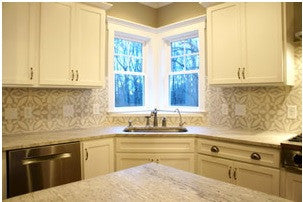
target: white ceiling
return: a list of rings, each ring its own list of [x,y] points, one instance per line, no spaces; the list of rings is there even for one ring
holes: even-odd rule
[[[137,2],[147,6],[157,9],[161,7],[165,6],[172,3],[173,2]]]

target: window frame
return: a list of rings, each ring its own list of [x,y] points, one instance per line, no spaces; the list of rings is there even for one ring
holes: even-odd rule
[[[170,110],[174,110],[177,108],[183,112],[193,113],[200,112],[205,112],[206,96],[206,49],[205,26],[205,22],[199,22],[189,25],[185,26],[181,26],[177,28],[164,32],[161,37],[162,43],[162,49],[163,47],[165,57],[162,57],[161,61],[162,77],[162,82],[161,82],[164,87],[162,95],[165,96],[160,106],[165,109]],[[188,73],[190,72],[198,73],[198,80],[199,78],[198,87],[198,93],[199,91],[198,100],[198,107],[184,106],[171,106],[170,103],[169,80],[169,75]],[[171,42],[176,41],[183,40],[188,38],[199,37],[199,71],[193,70],[187,71],[185,70],[172,73],[171,68]]]
[[[108,106],[108,111],[114,113],[129,113],[146,111],[151,109],[150,104],[151,106],[151,97],[149,93],[147,93],[151,87],[151,83],[148,78],[152,77],[151,73],[151,59],[147,56],[152,53],[151,46],[153,36],[149,33],[144,31],[135,29],[125,26],[112,23],[108,23],[108,95],[109,99]],[[144,81],[143,106],[116,107],[115,106],[115,74],[119,72],[114,70],[114,55],[115,57],[114,48],[114,39],[115,37],[127,40],[134,41],[142,43],[142,57],[143,61],[142,65],[142,73],[136,72],[120,72],[123,74],[140,75],[144,75]]]
[[[108,100],[108,112],[112,114],[150,114],[150,111],[155,108],[162,110],[173,111],[178,107],[182,113],[198,113],[205,112],[206,94],[206,56],[205,21],[206,17],[203,15],[197,17],[158,28],[154,28],[125,20],[109,16],[107,16],[108,50],[107,64]],[[170,46],[169,41],[179,39],[183,37],[188,38],[196,34],[199,38],[199,79],[199,84],[198,88],[199,96],[199,107],[169,106],[169,89],[168,71],[170,71]],[[145,105],[141,107],[129,106],[131,107],[115,107],[114,53],[114,40],[115,36],[133,41],[144,42],[143,49],[143,70],[145,74],[144,103]]]

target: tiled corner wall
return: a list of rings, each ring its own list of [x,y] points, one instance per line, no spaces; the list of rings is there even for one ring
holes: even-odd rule
[[[125,117],[109,116],[106,112],[108,107],[107,92],[107,88],[97,89],[43,89],[21,88],[3,88],[2,97],[2,132],[7,134],[34,131],[44,131],[83,128],[113,125],[126,125],[130,117]],[[223,126],[233,128],[238,128],[264,130],[273,130],[297,132],[301,131],[301,110],[302,106],[301,99],[302,94],[301,79],[302,65],[301,60],[302,48],[297,46],[295,53],[296,65],[296,85],[293,87],[239,87],[235,88],[213,87],[209,87],[207,91],[207,112],[199,116],[195,116],[183,117],[187,125],[208,125]],[[296,105],[298,108],[298,119],[287,119],[287,105]],[[246,109],[246,116],[236,116],[234,110],[237,104],[245,105]],[[63,105],[72,105],[74,110],[72,117],[63,117]],[[17,119],[6,119],[4,114],[12,110],[17,110]],[[32,117],[26,119],[24,112],[25,107],[32,107]],[[223,115],[221,111],[221,107],[223,103],[227,104],[229,109],[228,115]],[[135,124],[144,124],[144,117],[131,118]],[[100,114],[96,115],[93,114],[93,105],[97,103],[100,107]],[[179,117],[168,117],[168,124],[177,123]]]
[[[233,128],[239,128],[257,130],[267,130],[288,131],[297,133],[302,131],[301,127],[302,125],[302,89],[302,47],[297,45],[295,49],[295,69],[296,73],[295,84],[293,87],[286,86],[276,87],[251,87],[227,88],[210,87],[207,94],[208,100],[209,124],[217,126],[223,126]],[[297,119],[287,119],[287,106],[291,105],[297,105]],[[245,105],[246,111],[246,116],[239,116],[235,115],[235,108],[237,104],[240,105]],[[229,110],[228,115],[223,115],[221,109],[223,103],[228,105]]]

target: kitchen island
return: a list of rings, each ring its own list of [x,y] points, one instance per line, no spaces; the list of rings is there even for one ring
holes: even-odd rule
[[[150,163],[144,165],[93,178],[34,192],[5,200],[3,201],[247,201],[287,201],[285,199],[233,185],[219,181],[207,178],[194,174],[158,164],[154,163]]]

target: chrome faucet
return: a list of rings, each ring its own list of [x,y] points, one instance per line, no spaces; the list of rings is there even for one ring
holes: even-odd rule
[[[182,121],[182,118],[180,110],[178,108],[174,111],[177,112],[179,115],[179,126],[181,127],[186,123]]]
[[[156,127],[158,126],[158,120],[157,115],[158,111],[156,108],[151,112],[151,116],[155,117],[154,118],[153,126]]]

